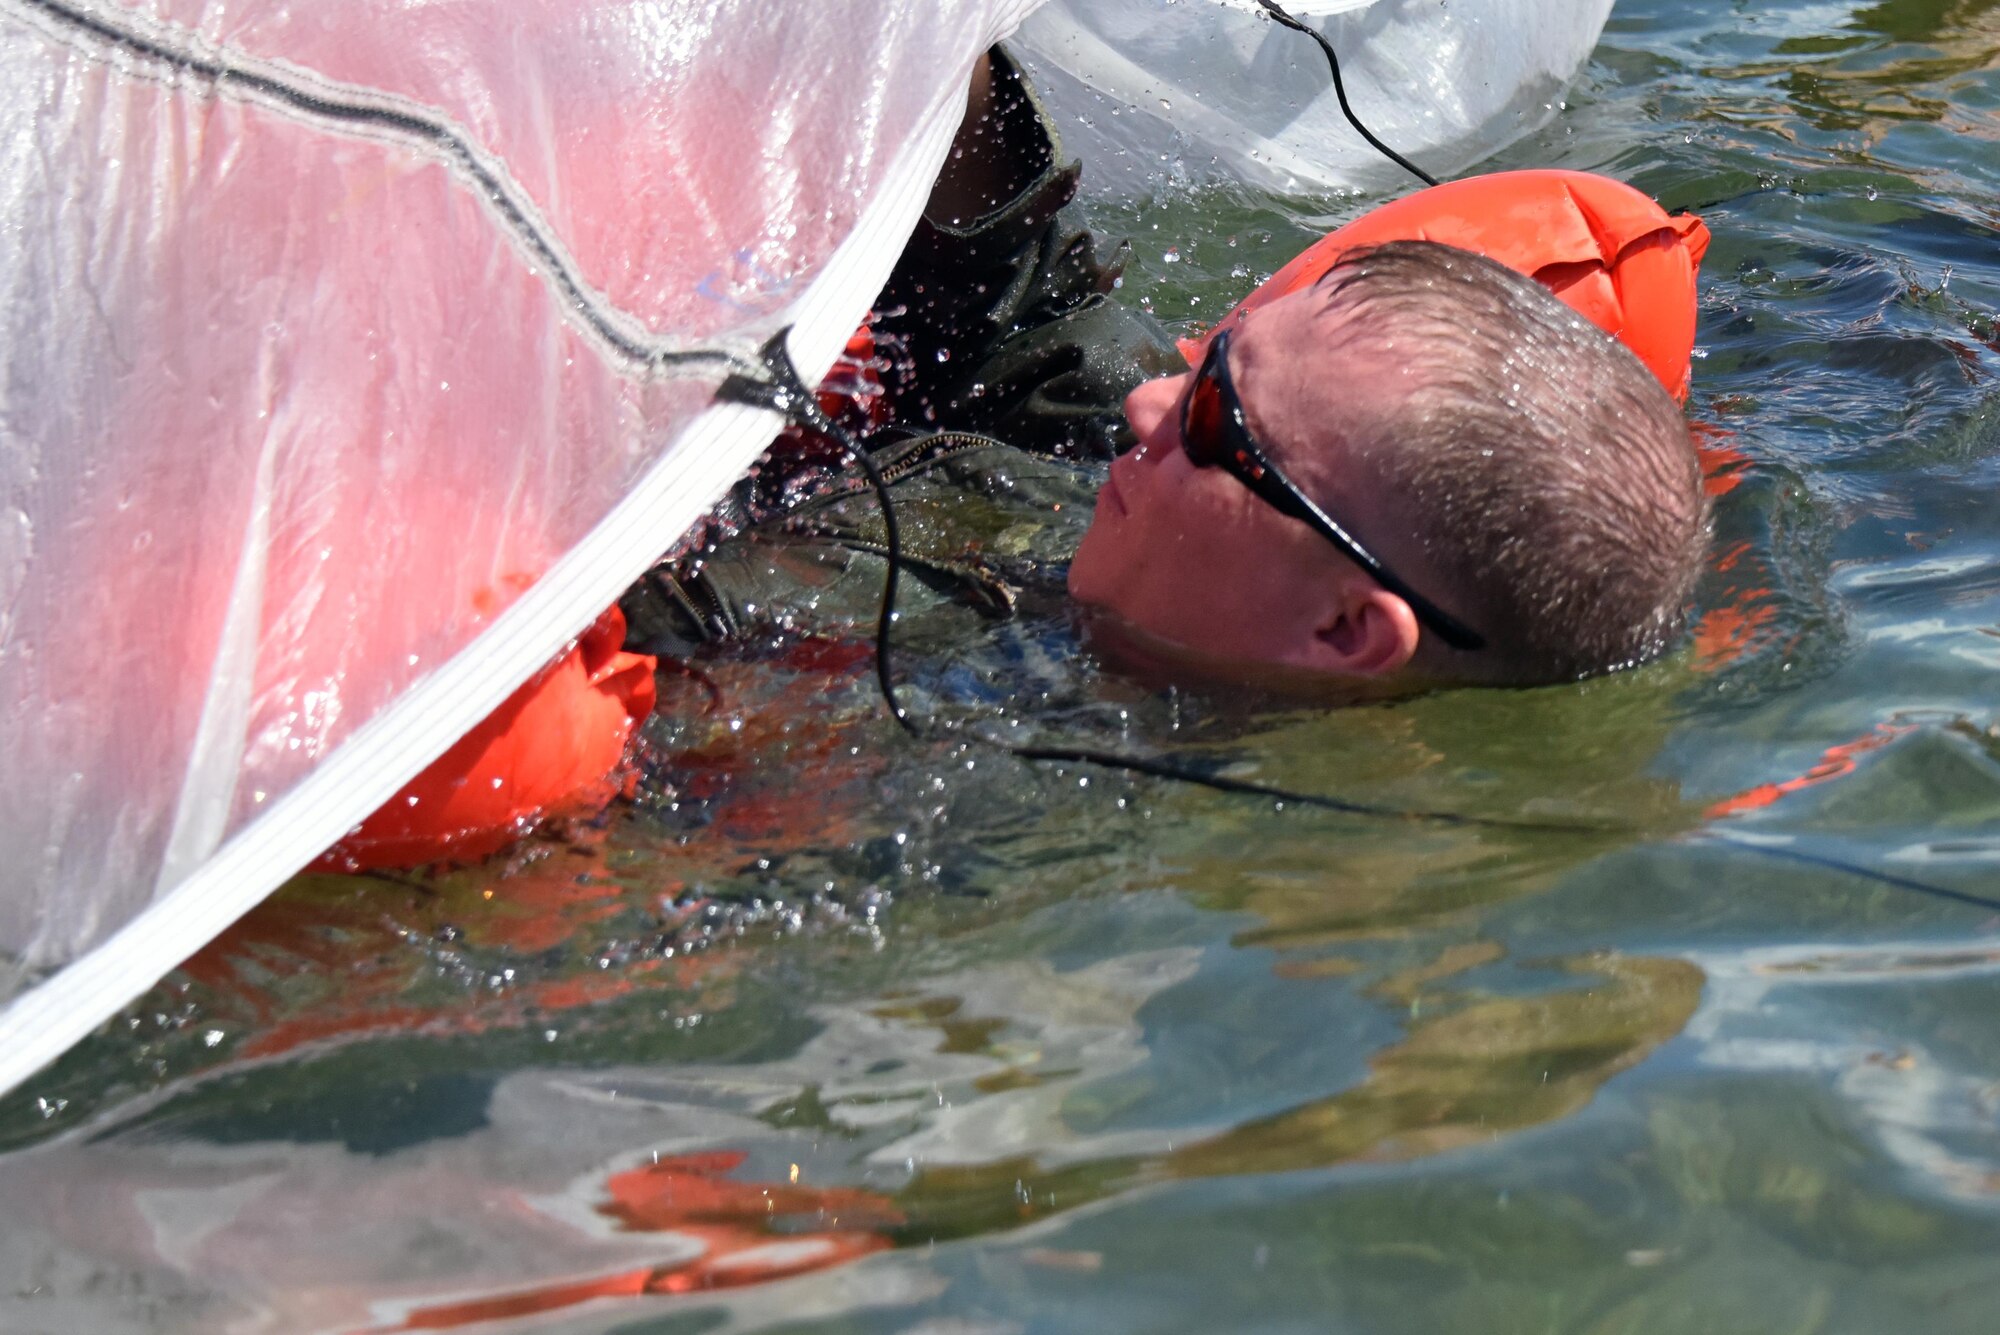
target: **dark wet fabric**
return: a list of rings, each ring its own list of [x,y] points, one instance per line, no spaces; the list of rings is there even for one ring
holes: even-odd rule
[[[904,578],[898,604],[900,619],[927,634],[1009,615],[1025,588],[1055,588],[1092,512],[1101,465],[1040,455],[970,433],[943,433],[909,439],[874,451],[895,498],[903,547]],[[799,500],[788,512],[752,525],[716,546],[656,567],[627,593],[628,643],[669,656],[684,656],[705,645],[772,634],[847,631],[872,623],[879,609],[886,563],[886,532],[879,502],[865,479],[856,475]]]
[[[906,613],[943,601],[982,616],[1005,615],[1022,583],[1066,562],[1088,518],[1098,478],[1092,468],[1130,445],[1121,402],[1138,382],[1185,368],[1171,339],[1153,318],[1111,299],[1127,248],[1120,243],[1104,256],[1073,201],[1080,179],[1039,99],[1003,49],[992,51],[999,133],[1028,184],[1014,199],[963,229],[921,219],[870,319],[889,420],[867,443],[892,484],[907,546]],[[881,515],[863,477],[832,443],[792,430],[779,440],[754,471],[622,599],[632,648],[672,655],[748,634],[844,627],[872,618],[881,593],[884,560]]]
[[[1036,96],[1000,48],[992,58],[1003,134],[1015,160],[1038,173],[1016,198],[964,230],[921,219],[876,308],[875,335],[890,364],[883,375],[895,418],[902,426],[979,431],[1035,451],[1073,457],[1108,458],[1131,443],[1118,406],[1135,383],[1180,367],[1170,339],[1153,319],[1110,298],[1129,247],[1120,242],[1100,257],[1098,244],[1074,203],[1081,165],[1064,161],[1059,137]]]

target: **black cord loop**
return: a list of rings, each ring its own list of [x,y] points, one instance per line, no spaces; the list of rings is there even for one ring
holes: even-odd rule
[[[814,392],[805,385],[788,350],[789,326],[772,336],[759,350],[759,357],[772,379],[763,382],[738,373],[727,376],[715,391],[718,400],[769,408],[796,425],[818,432],[836,443],[863,471],[876,495],[885,527],[886,571],[882,600],[877,622],[875,663],[878,688],[892,717],[913,739],[925,736],[899,700],[891,673],[891,636],[903,560],[900,527],[890,490],[870,452],[848,431],[823,410]]]

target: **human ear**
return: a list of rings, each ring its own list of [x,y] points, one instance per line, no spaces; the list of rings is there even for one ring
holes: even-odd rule
[[[1383,677],[1399,671],[1411,661],[1418,645],[1420,630],[1414,613],[1404,599],[1379,587],[1357,592],[1342,601],[1315,631],[1316,657],[1324,670],[1350,676]]]

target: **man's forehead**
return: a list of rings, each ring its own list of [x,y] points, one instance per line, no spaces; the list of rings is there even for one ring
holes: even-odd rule
[[[1410,538],[1398,528],[1398,507],[1384,489],[1383,470],[1393,468],[1393,423],[1415,380],[1391,338],[1349,299],[1329,302],[1326,290],[1308,287],[1251,312],[1230,339],[1228,360],[1249,431],[1306,496],[1324,508],[1394,568],[1428,572]]]
[[[1409,367],[1398,360],[1394,336],[1371,329],[1365,315],[1343,299],[1318,287],[1307,287],[1249,313],[1230,341],[1230,365],[1254,429],[1260,417],[1288,418],[1296,412],[1322,414],[1333,409],[1365,413],[1379,407],[1383,394],[1407,375]]]

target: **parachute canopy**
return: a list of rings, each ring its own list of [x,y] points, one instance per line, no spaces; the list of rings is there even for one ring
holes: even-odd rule
[[[330,6],[263,0],[0,0],[0,833],[0,1091],[17,1084],[165,973],[385,800],[579,633],[746,468],[774,432],[772,413],[714,402],[714,388],[782,327],[806,376],[822,373],[865,312],[910,232],[962,113],[967,75],[980,51],[1027,19],[1037,0],[937,0],[910,11],[840,0],[358,0]],[[1187,165],[1300,189],[1384,179],[1334,113],[1318,52],[1237,4],[1063,0],[1021,36],[1092,176],[1153,189]],[[1525,130],[1592,46],[1609,0],[1379,0],[1327,6],[1359,103],[1380,92],[1376,129],[1447,169]],[[1138,107],[1115,136],[1099,135],[1110,107]]]

